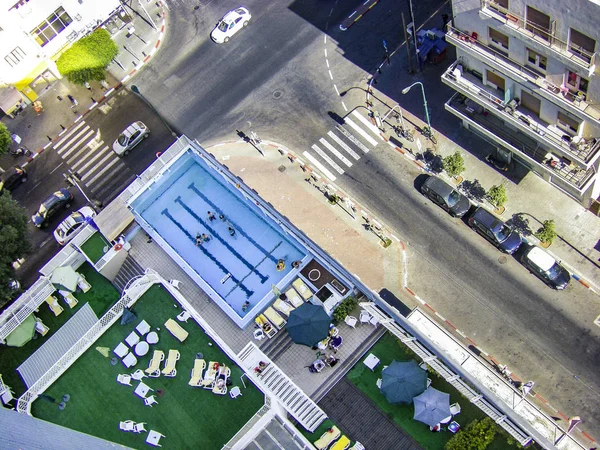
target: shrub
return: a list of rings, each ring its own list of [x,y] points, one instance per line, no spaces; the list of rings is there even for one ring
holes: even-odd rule
[[[442,165],[444,170],[448,175],[452,177],[457,176],[465,170],[464,160],[460,152],[456,151],[453,155],[446,156],[442,161]]]
[[[359,302],[353,296],[349,296],[341,302],[339,306],[334,310],[333,317],[336,322],[340,322],[344,320],[344,319],[349,313],[355,309]]]
[[[543,222],[542,226],[538,229],[534,235],[541,241],[548,244],[552,243],[557,234],[555,230],[555,225],[553,220],[547,220]]]
[[[387,248],[392,244],[392,240],[388,237],[385,237],[382,242],[382,246],[385,248]]]
[[[333,205],[337,204],[339,200],[339,197],[335,194],[330,194],[328,198],[329,203]]]
[[[12,139],[11,134],[7,128],[4,124],[0,122],[0,155],[7,153],[9,149],[12,142]]]
[[[77,41],[67,50],[63,53],[57,61],[57,67],[60,73],[73,83],[80,84],[93,80],[100,81],[106,78],[105,70],[112,61],[117,55],[119,50],[118,46],[113,42],[107,30],[99,29],[89,35]]]
[[[504,184],[495,185],[490,188],[486,195],[487,198],[494,206],[499,207],[503,206],[508,200],[506,190]]]
[[[448,441],[444,447],[445,450],[485,450],[490,444],[493,441],[496,434],[496,424],[488,417],[487,417],[480,421],[475,420],[468,425],[464,430],[460,430]]]

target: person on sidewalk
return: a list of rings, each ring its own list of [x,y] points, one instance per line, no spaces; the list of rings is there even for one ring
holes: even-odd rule
[[[90,83],[86,81],[84,84],[85,87],[90,91],[92,91],[92,88],[90,84],[88,84]]]
[[[68,94],[67,97],[70,101],[72,104],[71,108],[78,105],[78,101],[70,94]]]

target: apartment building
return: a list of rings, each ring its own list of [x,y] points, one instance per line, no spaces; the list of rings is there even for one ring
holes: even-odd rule
[[[120,6],[119,0],[0,0],[0,86],[13,86],[24,95],[26,101],[32,101],[36,99],[41,89],[60,76],[56,68],[55,61],[70,44],[94,29],[110,17]]]
[[[592,207],[600,194],[600,179],[598,172],[600,160],[600,84],[597,74],[596,59],[600,34],[600,3],[594,0],[464,0],[453,2],[453,17],[446,30],[446,40],[457,48],[457,59],[442,76],[442,81],[457,91],[445,104],[445,109],[460,118],[464,127],[474,132],[496,146],[494,159],[522,164],[551,184],[587,207]]]

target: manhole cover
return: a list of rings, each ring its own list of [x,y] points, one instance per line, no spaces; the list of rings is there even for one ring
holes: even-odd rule
[[[280,172],[284,172],[286,169],[286,167],[282,165],[281,166],[280,165],[278,169]]]
[[[282,97],[284,92],[281,90],[275,90],[272,95],[273,95],[273,98],[277,100],[281,98]]]
[[[501,264],[505,264],[507,261],[507,257],[503,255],[498,258],[498,262]]]

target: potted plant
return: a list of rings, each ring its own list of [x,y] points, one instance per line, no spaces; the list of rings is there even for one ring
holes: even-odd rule
[[[449,176],[454,178],[458,183],[462,182],[462,177],[459,175],[465,170],[464,161],[462,155],[458,150],[454,154],[444,157],[442,161],[442,165],[443,169]]]
[[[541,245],[546,248],[550,246],[554,239],[556,238],[557,234],[555,230],[555,225],[553,220],[545,220],[542,224],[542,226],[538,229],[534,235],[541,241]]]

